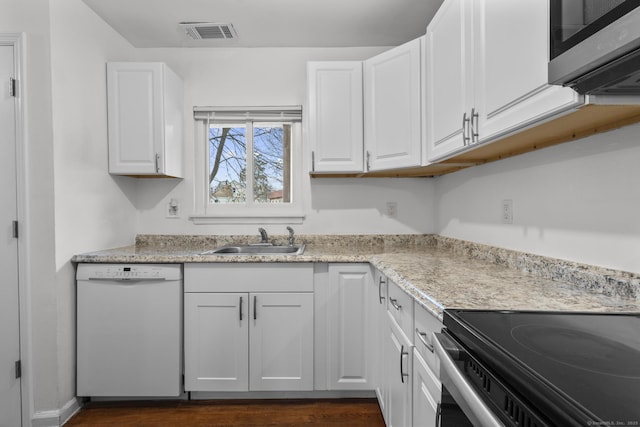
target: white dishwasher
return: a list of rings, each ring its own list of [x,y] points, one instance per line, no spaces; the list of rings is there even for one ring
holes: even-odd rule
[[[180,396],[182,386],[182,266],[175,264],[95,264],[88,263],[77,265],[77,396],[128,397],[149,397]]]

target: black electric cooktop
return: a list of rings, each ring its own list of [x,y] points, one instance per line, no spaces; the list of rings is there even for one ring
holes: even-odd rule
[[[457,310],[445,310],[444,324],[448,331],[492,370],[507,384],[548,418],[550,422],[558,425],[609,426],[640,426],[640,313],[599,313]]]

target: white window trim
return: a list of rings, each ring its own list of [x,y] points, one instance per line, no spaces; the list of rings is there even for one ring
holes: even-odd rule
[[[273,204],[263,205],[259,204],[239,205],[226,204],[214,205],[209,204],[209,189],[207,181],[209,162],[207,138],[208,123],[204,120],[194,120],[195,149],[195,164],[194,173],[195,201],[196,213],[189,218],[195,225],[226,224],[301,224],[305,216],[303,211],[302,168],[302,124],[298,122],[292,122],[292,139],[295,143],[291,147],[291,158],[292,202],[285,204]]]

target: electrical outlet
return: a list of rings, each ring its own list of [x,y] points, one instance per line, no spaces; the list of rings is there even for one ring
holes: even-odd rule
[[[513,204],[512,200],[508,199],[504,200],[502,200],[502,209],[501,222],[504,224],[512,224],[513,222]]]
[[[386,205],[386,212],[388,217],[391,218],[397,218],[397,202],[387,202]]]
[[[176,199],[172,198],[168,204],[167,202],[166,209],[166,218],[179,218],[179,214],[180,210],[179,201]]]

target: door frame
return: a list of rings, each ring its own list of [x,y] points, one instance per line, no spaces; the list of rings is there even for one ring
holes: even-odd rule
[[[31,425],[34,406],[32,389],[31,318],[30,308],[31,304],[30,296],[29,259],[28,237],[29,233],[28,214],[28,191],[26,171],[26,147],[27,135],[25,118],[27,86],[26,82],[25,41],[26,37],[24,33],[0,33],[0,46],[13,46],[14,58],[14,77],[17,81],[17,94],[15,101],[16,182],[17,186],[17,220],[20,226],[18,238],[18,272],[20,358],[22,367],[21,388],[21,413],[23,426]]]

